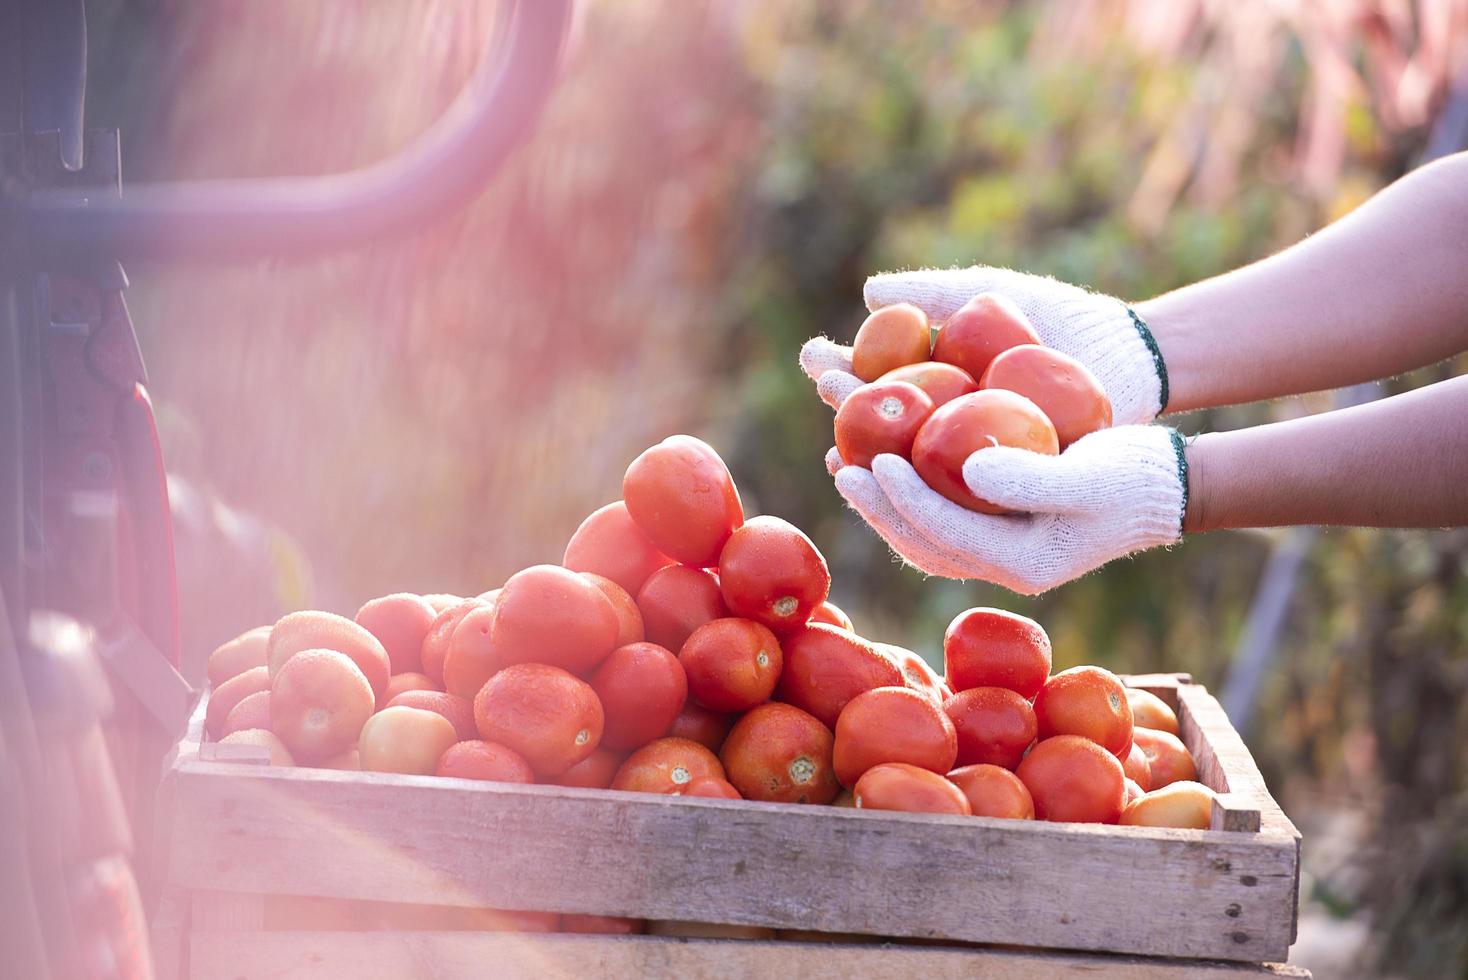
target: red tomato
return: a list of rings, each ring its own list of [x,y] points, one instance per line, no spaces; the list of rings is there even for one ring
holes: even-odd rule
[[[895,662],[903,674],[905,685],[909,688],[932,698],[941,705],[952,694],[946,688],[941,677],[932,669],[922,657],[910,650],[892,645],[891,644],[874,644],[879,650]]]
[[[442,754],[435,773],[439,776],[527,784],[535,783],[534,774],[528,762],[518,753],[505,746],[479,740],[457,742]]]
[[[538,663],[561,667],[572,672],[583,672],[593,667],[615,648],[619,625],[615,610],[600,589],[585,577],[560,566],[537,565],[516,573],[506,582],[496,602],[490,638],[498,656],[504,664]]]
[[[442,673],[445,691],[471,701],[490,677],[511,662],[492,641],[492,624],[496,611],[494,603],[485,603],[464,615],[451,636],[443,662]]]
[[[1122,811],[1125,797],[1124,772],[1116,756],[1089,739],[1075,735],[1060,735],[1038,742],[1019,765],[1016,773],[1033,797],[1036,815],[1039,819],[1066,822],[1116,823]]]
[[[745,799],[773,802],[827,804],[834,798],[840,789],[833,771],[832,760],[834,738],[830,729],[806,712],[787,704],[767,703],[756,707],[740,718],[727,737],[719,755],[728,779]]]
[[[676,795],[707,798],[736,799],[743,799],[736,787],[727,780],[716,777],[702,777],[693,780],[681,789],[673,791],[672,795]]]
[[[931,330],[926,313],[917,306],[905,303],[884,307],[870,313],[859,329],[853,345],[853,371],[860,379],[870,382],[893,369],[905,365],[928,360],[931,352]]]
[[[973,378],[980,378],[993,359],[1003,351],[1022,344],[1041,344],[1040,338],[1023,313],[1010,299],[995,293],[985,293],[973,298],[950,317],[939,330],[934,342],[932,360],[953,364],[964,370]]]
[[[806,622],[816,607],[827,599],[831,579],[826,560],[807,536],[792,524],[776,517],[760,516],[750,520],[731,535],[719,559],[719,580],[725,603],[734,615],[754,620],[772,629],[788,629]]]
[[[1125,794],[1124,807],[1129,806],[1132,802],[1145,796],[1147,791],[1136,781],[1132,778],[1128,777],[1125,781],[1126,790]],[[1122,813],[1125,814],[1125,808]]]
[[[622,491],[630,516],[659,550],[683,564],[699,567],[714,566],[729,536],[743,523],[743,508],[731,474],[715,450],[702,441],[687,435],[675,435],[643,452],[627,469]]]
[[[835,417],[835,445],[845,465],[870,467],[874,456],[889,453],[909,458],[918,431],[935,409],[934,401],[918,387],[904,382],[877,382],[864,385],[850,394],[840,406]]]
[[[436,691],[441,689],[423,673],[409,672],[392,675],[384,693],[384,706],[399,694],[412,690]]]
[[[615,648],[642,641],[644,637],[644,628],[641,613],[633,598],[627,591],[614,581],[598,574],[583,572],[582,575],[597,586],[612,606],[618,625]]]
[[[476,598],[460,601],[437,615],[425,636],[421,650],[421,660],[423,673],[436,683],[443,684],[443,665],[453,633],[461,621],[469,612],[486,603]]]
[[[1134,728],[1133,740],[1147,758],[1150,778],[1149,792],[1158,790],[1174,782],[1195,780],[1197,775],[1195,762],[1182,741],[1170,733],[1143,728]]]
[[[422,691],[407,691],[395,696],[386,707],[403,706],[433,711],[443,716],[452,724],[460,741],[474,740],[479,736],[471,701],[462,697],[444,692]]]
[[[769,699],[780,676],[783,660],[780,644],[774,634],[761,624],[740,618],[724,618],[707,623],[695,630],[683,646],[678,658],[687,674],[689,697],[713,711],[731,712],[747,710]]]
[[[973,815],[1014,819],[1035,819],[1034,803],[1029,791],[1016,775],[1008,769],[986,763],[959,767],[948,774],[948,779],[961,790],[969,802]]]
[[[820,623],[828,624],[849,631],[854,631],[853,623],[847,614],[838,606],[828,600],[819,605],[812,613],[809,622],[813,624]]]
[[[710,710],[690,700],[684,706],[666,733],[668,737],[684,738],[700,743],[714,752],[719,752],[735,720],[735,716]]]
[[[944,710],[954,725],[958,742],[957,764],[961,766],[988,764],[1008,769],[1016,768],[1036,736],[1037,728],[1035,713],[1028,701],[1016,692],[999,687],[980,687],[965,690],[956,694],[943,704]]]
[[[1023,396],[999,389],[988,389],[959,397],[936,409],[919,431],[912,448],[912,463],[917,472],[930,487],[948,499],[968,509],[991,514],[1009,513],[1005,509],[975,496],[963,480],[963,465],[974,452],[994,446],[1008,446],[1054,456],[1059,453],[1059,444],[1054,425],[1035,404]]]
[[[612,749],[633,749],[665,735],[685,703],[688,692],[687,676],[677,657],[664,648],[650,643],[638,642],[618,648],[602,662],[588,678],[602,705],[605,719],[601,743]]]
[[[1091,739],[1119,758],[1125,758],[1133,741],[1133,721],[1130,706],[1120,680],[1110,671],[1094,666],[1079,666],[1056,674],[1049,678],[1035,699],[1034,710],[1041,740],[1064,734],[1078,735]]]
[[[654,572],[637,595],[636,601],[642,615],[646,640],[678,652],[695,629],[706,623],[729,615],[718,581],[712,574],[703,570],[674,564]]]
[[[587,517],[572,536],[566,548],[562,564],[571,570],[598,574],[615,582],[634,596],[653,572],[660,568],[673,563],[673,559],[662,553],[632,519],[623,501],[616,501],[597,510]]]
[[[610,788],[615,775],[625,758],[623,754],[599,745],[593,753],[571,767],[551,781],[556,785],[595,789],[603,789]]]
[[[1052,660],[1051,643],[1043,628],[1031,619],[999,609],[978,607],[964,611],[949,624],[944,636],[945,673],[948,685],[956,692],[975,687],[1003,687],[1015,691],[1027,699],[1034,699],[1049,675]]]
[[[1055,427],[1061,450],[1085,435],[1112,425],[1112,407],[1098,380],[1082,363],[1058,351],[1038,345],[1021,345],[1002,352],[993,360],[980,380],[980,388],[1009,390],[1029,398],[1045,413]]]
[[[784,665],[775,693],[776,699],[795,706],[811,714],[828,727],[834,727],[842,710],[853,697],[875,688],[903,686],[905,677],[898,665],[879,651],[872,643],[850,632],[823,624],[808,624],[787,634],[782,644]]]
[[[392,673],[419,672],[421,667],[421,648],[425,637],[437,614],[431,606],[416,594],[399,593],[369,600],[356,612],[355,621],[374,635],[382,644],[388,655]]]
[[[1150,791],[1152,783],[1150,767],[1146,754],[1134,740],[1129,748],[1128,752],[1122,759],[1124,771],[1128,778],[1136,782],[1142,792]]]
[[[540,777],[556,777],[591,754],[600,742],[604,721],[602,706],[590,685],[559,667],[525,663],[508,666],[489,679],[474,699],[474,713],[481,737],[486,741],[499,743],[522,755]]]
[[[897,368],[880,377],[879,382],[900,381],[912,384],[925,392],[931,399],[936,408],[957,397],[979,390],[978,384],[966,371],[953,365],[937,361],[929,361]]]
[[[686,739],[668,737],[654,741],[639,749],[627,758],[617,772],[612,784],[613,789],[625,791],[670,794],[683,788],[698,779],[709,777],[725,779],[725,772],[717,757],[703,745]]]
[[[904,762],[942,775],[951,770],[957,754],[956,731],[948,717],[932,699],[904,687],[888,687],[868,691],[853,698],[841,712],[836,724],[833,759],[837,777],[843,785],[854,786],[861,775],[873,766],[887,762]]]
[[[853,787],[854,805],[861,809],[949,814],[965,816],[971,815],[971,807],[964,793],[949,780],[924,768],[902,763],[883,763],[867,769]]]

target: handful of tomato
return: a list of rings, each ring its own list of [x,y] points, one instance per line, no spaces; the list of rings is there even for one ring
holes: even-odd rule
[[[835,444],[844,464],[868,467],[877,454],[891,453],[910,459],[922,479],[944,496],[966,508],[987,513],[1004,513],[1003,509],[974,495],[963,481],[962,466],[973,452],[993,446],[1010,446],[1054,456],[1082,436],[1112,424],[1111,404],[1099,382],[1084,365],[1060,351],[1047,348],[1020,309],[1000,294],[985,293],[969,301],[941,326],[934,341],[926,312],[908,303],[885,307],[870,314],[858,332],[853,350],[853,371],[865,384],[846,397],[835,417]]]
[[[402,593],[369,601],[352,620],[326,612],[302,611],[225,644],[211,656],[208,731],[215,739],[266,745],[276,763],[709,797],[1031,819],[1207,827],[1212,794],[1199,785],[1170,708],[1098,667],[1078,667],[1051,675],[1051,642],[1037,622],[998,609],[970,609],[954,619],[944,638],[945,673],[941,676],[913,652],[862,637],[828,597],[831,579],[825,558],[803,532],[777,517],[746,518],[733,477],[714,449],[690,436],[675,436],[643,452],[626,470],[622,500],[595,511],[573,534],[560,565],[533,565],[474,598]]]

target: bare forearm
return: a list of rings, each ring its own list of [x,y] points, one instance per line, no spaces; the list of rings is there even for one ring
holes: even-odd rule
[[[1201,436],[1187,447],[1189,498],[1183,530],[1191,532],[1230,528],[1320,524],[1386,527],[1435,527],[1468,525],[1468,377],[1462,377],[1364,405],[1263,426]]]
[[[1174,412],[1327,389],[1386,377],[1436,362],[1468,348],[1468,154],[1457,154],[1408,175],[1341,220],[1288,249],[1252,265],[1142,303],[1136,307],[1155,335],[1168,370],[1171,394],[1166,410]]]

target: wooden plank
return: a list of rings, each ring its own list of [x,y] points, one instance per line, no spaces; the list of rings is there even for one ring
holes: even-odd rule
[[[265,900],[262,895],[201,890],[191,893],[191,934],[195,943],[200,933],[230,932],[256,934],[265,928]]]
[[[919,976],[927,980],[1032,980],[1037,977],[1097,980],[1231,980],[1236,977],[1309,979],[1309,972],[1286,966],[1147,959],[1106,955],[883,944],[869,945],[759,941],[444,932],[320,933],[219,934],[194,944],[191,973],[198,979],[291,980],[326,976],[369,977],[379,980],[482,975],[539,980],[580,980],[585,977],[678,977],[684,980],[760,980],[772,976],[798,976],[812,980],[904,980]]]
[[[646,917],[1173,956],[1262,961],[1286,959],[1296,873],[1294,840],[1275,836],[885,813],[362,773],[226,765],[198,761],[179,768],[170,872],[179,887]]]

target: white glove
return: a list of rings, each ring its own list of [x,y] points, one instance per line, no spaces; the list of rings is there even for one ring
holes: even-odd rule
[[[935,325],[943,322],[975,295],[995,291],[1016,302],[1045,344],[1079,360],[1097,377],[1111,402],[1116,425],[1152,421],[1166,406],[1168,395],[1165,364],[1150,331],[1128,306],[1116,299],[1052,279],[994,267],[978,266],[965,269],[888,273],[868,278],[863,292],[868,309],[908,302],[924,310]],[[816,337],[801,350],[801,366],[817,383],[822,398],[834,408],[860,383],[851,370],[851,348]],[[847,377],[823,377],[831,371],[839,371]]]
[[[1182,437],[1173,430],[1155,425],[1130,425],[1096,431],[1077,441],[1056,457],[1008,447],[989,447],[973,453],[964,465],[965,484],[979,497],[1023,513],[996,516],[974,512],[953,503],[929,487],[906,460],[890,453],[875,457],[871,470],[843,465],[834,448],[826,459],[840,493],[904,560],[930,575],[987,580],[1023,594],[1039,593],[1083,575],[1117,557],[1179,540],[1187,498],[1187,479]]]

